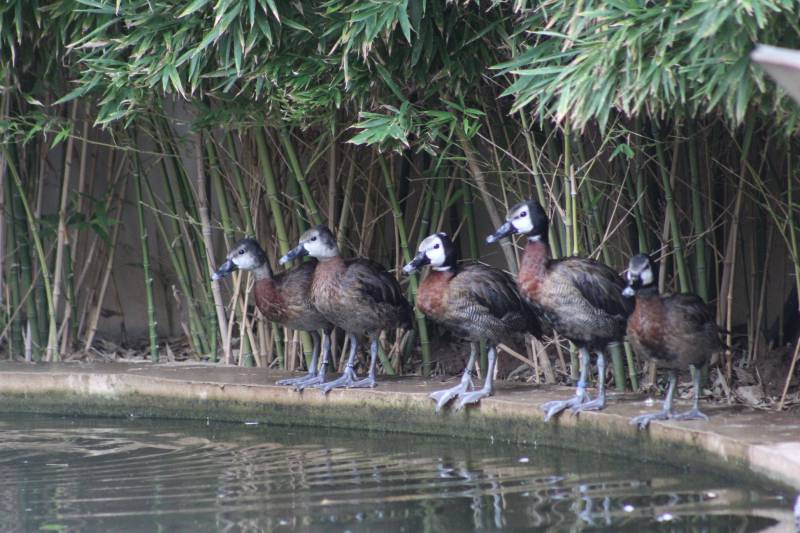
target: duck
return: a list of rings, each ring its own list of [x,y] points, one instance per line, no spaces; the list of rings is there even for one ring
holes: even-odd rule
[[[431,270],[419,286],[416,305],[421,312],[434,321],[470,343],[470,357],[459,384],[454,387],[433,393],[429,396],[436,402],[436,412],[440,411],[450,400],[458,397],[457,409],[479,402],[483,398],[493,394],[493,378],[496,361],[497,345],[505,339],[517,337],[523,332],[541,336],[541,327],[535,311],[520,296],[514,279],[504,271],[480,263],[458,264],[458,259],[452,239],[445,232],[438,232],[423,239],[414,258],[402,268],[407,275],[419,270],[430,264]],[[485,381],[482,389],[467,392],[472,386],[471,375],[475,365],[480,342],[488,343],[488,365],[484,370]]]
[[[605,351],[610,344],[624,341],[627,319],[632,309],[631,302],[621,295],[626,283],[617,272],[601,262],[581,257],[551,258],[548,240],[549,218],[538,201],[531,199],[518,203],[509,210],[505,222],[487,239],[487,243],[494,243],[505,237],[518,233],[527,235],[527,241],[517,277],[519,291],[538,311],[545,324],[576,345],[580,354],[581,368],[575,396],[571,400],[546,402],[543,406],[546,421],[569,407],[575,415],[580,412],[603,409],[606,405],[605,386]],[[591,351],[597,353],[598,381],[598,397],[592,401],[586,390]]]
[[[317,261],[309,261],[276,275],[272,270],[263,249],[255,239],[247,237],[238,241],[230,250],[225,261],[212,275],[212,280],[216,281],[225,277],[237,270],[248,271],[252,273],[255,279],[252,292],[256,306],[266,319],[293,330],[309,332],[313,343],[312,358],[306,376],[281,380],[276,384],[293,386],[298,390],[324,382],[330,355],[330,336],[333,326],[311,303],[310,294],[312,280],[317,265]],[[318,370],[319,345],[322,344],[322,365]],[[321,343],[319,331],[323,331]]]
[[[411,329],[412,308],[404,296],[398,281],[379,264],[366,258],[342,258],[333,234],[329,228],[323,225],[319,225],[304,232],[300,237],[298,245],[278,260],[282,264],[308,254],[318,260],[311,283],[310,296],[312,304],[329,322],[343,330],[350,340],[350,351],[344,372],[338,379],[318,385],[324,393],[339,387],[353,388],[376,387],[376,362],[379,348],[378,337],[381,331],[396,328]],[[365,335],[370,341],[370,364],[367,377],[358,381],[354,368],[360,340]]]
[[[723,350],[725,346],[721,339],[721,332],[714,319],[714,313],[698,295],[692,293],[660,294],[657,285],[657,264],[648,254],[638,254],[630,259],[627,274],[627,284],[622,293],[624,297],[634,299],[635,305],[627,324],[627,337],[632,347],[637,354],[655,361],[658,368],[666,368],[669,373],[669,384],[661,412],[633,417],[629,422],[643,430],[654,420],[709,420],[699,409],[701,369],[710,362],[712,355]],[[689,411],[678,413],[673,412],[673,400],[677,379],[677,371],[693,368],[693,383],[694,389],[693,406]]]

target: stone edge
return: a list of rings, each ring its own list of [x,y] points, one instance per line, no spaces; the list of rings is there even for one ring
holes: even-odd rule
[[[582,413],[580,417],[563,416],[555,423],[543,423],[541,412],[518,400],[494,397],[484,400],[478,408],[435,414],[425,393],[386,391],[379,389],[334,391],[325,397],[317,392],[299,394],[285,387],[256,384],[238,384],[158,377],[128,373],[32,372],[3,371],[0,383],[0,412],[33,412],[68,415],[127,416],[230,421],[251,421],[278,426],[299,425],[450,436],[460,438],[487,438],[532,445],[546,445],[636,457],[642,460],[727,471],[732,475],[767,479],[800,490],[800,457],[795,457],[790,445],[753,445],[709,431],[654,423],[646,433],[629,426],[625,417],[611,413]]]

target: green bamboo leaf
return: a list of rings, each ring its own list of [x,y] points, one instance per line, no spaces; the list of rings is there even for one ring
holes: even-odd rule
[[[391,91],[398,99],[402,101],[406,101],[406,99],[400,88],[394,81],[390,73],[384,66],[377,62],[376,67],[381,77]]]
[[[314,33],[307,27],[294,20],[288,18],[284,18],[283,24],[290,28],[300,31],[306,32],[310,34]]]
[[[398,7],[398,18],[401,29],[406,40],[409,44],[413,43],[411,42],[411,27],[407,11],[408,7],[408,0],[404,0],[404,4]]]
[[[269,8],[269,9],[278,22],[280,22],[280,17],[276,4],[274,0],[265,0]]]
[[[211,0],[194,0],[183,10],[178,14],[178,18],[182,18],[192,14],[199,11],[207,5]]]
[[[167,70],[169,75],[169,78],[173,86],[184,99],[186,96],[181,79],[177,70],[174,66],[170,65]]]
[[[54,137],[53,141],[50,146],[51,149],[55,148],[59,144],[70,136],[71,132],[71,128],[67,127],[61,129],[58,134]]]

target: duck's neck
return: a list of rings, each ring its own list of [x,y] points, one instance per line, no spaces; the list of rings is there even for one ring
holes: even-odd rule
[[[251,271],[256,281],[265,280],[269,280],[273,277],[271,268],[270,268],[269,264],[265,262],[265,263]]]
[[[448,253],[445,257],[445,261],[440,265],[436,266],[432,266],[432,271],[455,273],[457,265],[456,257],[454,253]]]
[[[450,268],[439,267],[437,268],[432,268],[428,276],[430,278],[449,278],[455,275],[455,268]]]
[[[326,257],[317,257],[316,259],[321,263],[334,263],[343,262],[343,260],[340,255],[336,254],[338,255],[334,255]]]
[[[537,274],[543,274],[546,270],[548,262],[550,259],[550,250],[547,241],[539,237],[529,237],[526,245],[520,270]]]
[[[659,297],[659,293],[658,288],[656,284],[652,284],[650,285],[641,287],[637,290],[636,294],[637,298],[646,299],[650,299]]]

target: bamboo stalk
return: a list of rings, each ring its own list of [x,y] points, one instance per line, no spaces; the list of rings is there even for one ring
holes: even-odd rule
[[[486,178],[479,165],[476,152],[461,127],[456,127],[456,134],[459,144],[463,151],[471,174],[482,197],[484,205],[494,226],[498,227],[503,223],[488,189]],[[501,247],[509,270],[512,274],[516,274],[517,270],[516,258],[513,250],[511,241],[508,239],[501,240]]]
[[[69,192],[69,185],[73,158],[74,136],[70,134],[67,141],[63,176],[62,178],[58,222],[56,253],[53,282],[52,304],[54,308],[54,314],[58,312],[60,306],[62,290],[63,265],[64,249],[68,239],[66,223]],[[56,361],[60,360],[61,356],[56,345],[57,341],[55,333],[51,332],[48,337],[47,352],[47,360]],[[74,125],[78,106],[77,100],[72,103],[70,118],[70,129]],[[50,328],[55,328],[54,323]]]
[[[210,336],[206,330],[206,323],[201,318],[205,308],[207,308],[207,297],[205,285],[190,284],[193,252],[195,248],[192,244],[191,232],[186,223],[187,219],[192,219],[192,215],[188,212],[181,194],[183,180],[177,157],[172,151],[165,129],[154,123],[154,128],[157,139],[165,154],[160,160],[167,197],[166,207],[173,216],[158,216],[154,217],[160,234],[165,243],[169,243],[166,248],[183,294],[187,312],[190,339],[199,353],[210,354],[214,358],[215,343],[213,341],[213,328]],[[149,200],[152,205],[156,205],[151,183],[149,178],[145,176]],[[161,218],[165,218],[171,230],[171,236],[167,231]]]
[[[199,353],[209,353],[214,349],[206,345],[207,341],[196,306],[193,300],[193,286],[189,281],[190,277],[188,263],[185,257],[185,249],[182,244],[180,237],[182,233],[177,221],[171,216],[164,217],[171,225],[173,232],[172,238],[168,233],[162,220],[162,216],[158,215],[153,218],[163,241],[168,244],[165,248],[177,278],[180,289],[184,296],[188,318],[188,326],[189,340]],[[168,196],[174,213],[178,213],[171,190],[169,174],[165,174],[164,182],[168,191]],[[145,176],[145,184],[150,204],[155,205],[155,196],[149,179]],[[165,165],[162,170],[168,172]]]
[[[784,407],[786,397],[791,380],[794,375],[795,370],[798,360],[800,357],[800,338],[798,338],[795,347],[787,376],[777,408],[778,411],[782,411]]]
[[[289,242],[282,212],[282,208],[278,196],[277,187],[267,144],[263,131],[259,128],[255,128],[253,132],[256,141],[259,165],[262,172],[262,176],[276,234],[281,255],[286,254],[290,248]]]
[[[754,119],[750,116],[746,122],[743,142],[740,154],[740,169],[739,182],[735,199],[730,229],[727,240],[720,294],[723,299],[721,317],[724,321],[724,326],[727,331],[726,340],[727,346],[732,346],[732,335],[731,330],[732,326],[733,290],[736,266],[736,257],[738,246],[739,219],[741,214],[743,193],[745,186],[745,175],[747,171],[747,158],[751,145],[754,127]],[[729,382],[732,374],[732,351],[728,349],[725,364],[725,377]]]
[[[646,213],[646,206],[647,200],[645,182],[645,176],[640,159],[644,156],[641,148],[635,151],[633,160],[635,181],[634,209],[640,253],[650,253],[652,249],[646,225],[644,221],[647,220]],[[642,132],[641,119],[637,117],[635,124],[635,132]]]
[[[115,224],[113,228],[105,264],[97,296],[96,304],[90,313],[84,343],[84,351],[88,351],[91,347],[97,329],[105,295],[111,275],[120,228],[122,224]],[[124,193],[127,183],[127,174],[122,179],[122,183],[116,198],[115,218],[119,221],[122,211]]]
[[[138,154],[136,154],[135,161],[135,187],[137,206],[139,236],[141,241],[142,263],[147,311],[149,347],[150,358],[152,362],[158,362],[159,358],[157,334],[157,325],[153,291],[153,278],[150,264],[149,247],[149,235],[145,218],[143,201],[142,172],[141,162]]]
[[[233,241],[233,230],[227,196],[226,190],[224,186],[216,149],[213,140],[209,134],[206,138],[205,148],[208,158],[209,170],[211,178],[211,185],[214,192],[214,197],[217,201],[223,232],[224,241],[227,249],[231,248]]]
[[[577,244],[573,242],[574,235],[572,229],[576,224],[572,199],[570,193],[571,188],[570,184],[571,168],[571,151],[569,135],[565,132],[563,137],[564,141],[563,176],[564,206],[564,215],[562,219],[564,230],[564,235],[565,253],[575,255],[574,251],[577,249]],[[575,345],[570,341],[569,345],[570,365],[570,378],[574,381],[578,379],[579,375],[579,359]]]
[[[526,148],[530,162],[530,166],[533,170],[533,177],[538,201],[543,206],[548,205],[547,197],[545,192],[541,169],[536,153],[534,140],[530,132],[526,115],[520,110],[520,115],[523,128],[523,135],[525,140]],[[552,257],[557,258],[561,256],[560,242],[558,236],[555,225],[551,224],[548,229],[548,241],[550,245],[551,253]]]
[[[336,126],[334,117],[334,122],[331,126],[331,141],[328,146],[328,155],[327,160],[328,166],[327,170],[328,178],[327,205],[327,221],[329,227],[334,231],[336,230],[335,224],[337,219],[336,214],[336,202],[337,178],[339,174],[337,151],[337,146],[333,139],[333,136]]]
[[[62,322],[70,325],[65,331],[61,351],[63,354],[73,342],[77,340],[79,323],[77,290],[75,273],[76,265],[76,257],[80,252],[80,233],[77,227],[73,227],[69,233],[68,243],[65,252],[67,256],[65,282],[67,290],[67,305]],[[81,134],[81,146],[79,159],[78,182],[76,191],[75,210],[76,215],[83,215],[84,196],[86,196],[88,151],[89,141],[89,121],[86,116],[82,116],[83,124]],[[94,171],[90,175],[95,176]],[[98,161],[95,156],[94,162]]]
[[[318,208],[304,174],[300,166],[299,161],[290,136],[285,126],[281,126],[278,130],[278,136],[284,149],[290,169],[296,181],[300,188],[303,198],[303,202],[310,220],[316,225],[322,224],[322,219]]]
[[[680,144],[678,135],[675,135],[673,142],[673,150],[671,164],[671,170],[667,172],[666,160],[662,143],[657,141],[656,146],[657,155],[667,211],[672,245],[676,263],[681,292],[691,292],[691,286],[686,268],[680,231],[679,220],[675,203],[672,184],[676,179],[679,148]],[[658,139],[658,133],[654,124],[653,129],[653,137]]]
[[[202,229],[202,233],[206,259],[207,275],[209,280],[215,269],[212,259],[214,256],[211,235],[211,226],[206,189],[206,180],[205,167],[203,159],[203,139],[202,132],[197,132],[194,136],[196,152],[195,156],[197,169],[196,184],[197,206]],[[212,292],[220,336],[223,346],[229,346],[226,338],[227,328],[227,320],[221,293],[219,281],[211,281]],[[224,360],[226,364],[231,364],[231,354],[229,348],[224,354]]]
[[[691,180],[692,220],[696,238],[694,260],[696,285],[698,294],[705,302],[709,301],[706,249],[706,240],[705,236],[706,230],[701,198],[702,190],[698,165],[697,144],[690,139],[688,143],[688,155]]]
[[[14,211],[14,200],[10,180],[4,178],[4,194],[7,199],[4,216],[5,224],[8,229],[7,249],[2,250],[8,259],[6,284],[9,289],[7,320],[9,324],[5,327],[10,329],[8,341],[9,357],[23,353],[23,343],[21,321],[14,310],[21,309],[19,272],[19,268],[16,238],[17,228]],[[4,150],[4,159],[7,157]]]
[[[261,171],[267,197],[280,253],[285,254],[289,249],[289,243],[283,217],[281,215],[281,206],[278,196],[277,187],[272,169],[272,164],[264,132],[259,127],[252,132],[256,143],[258,165]],[[271,336],[274,343],[280,368],[285,368],[286,358],[283,330],[276,323],[271,323]]]
[[[348,173],[345,183],[344,194],[342,202],[342,207],[339,219],[337,231],[336,230],[337,245],[340,250],[343,249],[347,233],[349,219],[351,212],[352,192],[355,180],[355,175],[356,165],[355,156],[352,156],[350,163]]]
[[[23,186],[15,165],[8,156],[7,150],[6,153],[7,166],[16,186],[28,223],[30,234],[33,239],[36,252],[38,257],[41,274],[43,280],[49,320],[48,337],[48,360],[56,360],[58,355],[56,350],[57,342],[57,327],[52,288],[50,280],[50,275],[44,251],[34,217],[27,200]]]
[[[571,155],[572,151],[571,147],[572,141],[569,125],[566,124],[563,131],[564,141],[564,166],[565,178],[564,176],[565,203],[569,206],[566,210],[565,223],[568,233],[571,229],[572,234],[570,238],[572,245],[571,254],[577,257],[580,253],[580,241],[578,231],[577,213],[578,211],[577,201],[578,193],[576,185],[574,166],[571,160]],[[569,196],[566,195],[568,190]]]
[[[4,331],[10,319],[11,313],[10,308],[5,307],[8,301],[5,295],[7,287],[5,273],[6,259],[6,231],[12,231],[12,229],[7,223],[6,209],[9,199],[7,183],[8,183],[5,156],[5,152],[0,152],[0,326]],[[4,91],[0,97],[0,121],[5,121],[8,115],[8,111],[10,100],[9,91]],[[10,85],[8,72],[5,77],[6,86]],[[8,357],[11,358],[11,352]],[[13,258],[13,255],[8,255]]]
[[[400,246],[403,262],[409,263],[412,257],[409,249],[408,236],[403,215],[395,193],[393,180],[387,164],[382,157],[377,157],[382,172],[388,198],[394,218],[396,230],[400,240]],[[427,320],[414,304],[414,310],[417,323],[422,351],[422,376],[429,376],[431,369],[431,355],[428,335]],[[409,289],[412,301],[416,304],[418,291],[418,282],[416,273],[409,276]]]
[[[765,249],[765,255],[763,263],[762,274],[759,286],[759,293],[756,317],[753,329],[755,338],[758,338],[762,332],[762,324],[765,316],[767,288],[769,284],[768,279],[770,269],[769,266],[772,253],[775,225],[770,225],[767,231],[767,239]],[[753,343],[753,350],[749,358],[749,363],[758,359],[759,351],[759,343],[756,339]]]
[[[212,180],[212,185],[218,202],[223,231],[227,249],[230,249],[234,240],[229,206],[218,159],[218,154],[212,138],[207,138],[207,149]],[[232,309],[240,326],[240,363],[248,367],[255,366],[249,337],[246,333],[246,313],[234,304]],[[236,300],[240,299],[237,283],[235,292]],[[247,195],[242,195],[242,203],[247,204]],[[248,226],[252,226],[252,221],[247,221]],[[239,184],[239,188],[243,189],[243,184]],[[227,330],[231,331],[232,325]],[[230,337],[227,342],[231,342]]]
[[[796,232],[796,225],[794,194],[794,178],[791,152],[787,158],[787,192],[788,206],[787,215],[789,230],[789,247],[793,262],[795,282],[795,286],[797,290],[798,306],[800,309],[800,264],[798,252],[798,242]],[[784,406],[785,400],[800,354],[800,337],[798,337],[789,370],[787,374],[780,401],[777,408],[780,412]]]
[[[464,209],[464,217],[467,229],[467,239],[470,251],[469,255],[472,260],[479,260],[479,245],[478,236],[473,205],[473,201],[472,192],[469,184],[466,180],[462,180],[461,186]]]
[[[225,137],[226,144],[229,156],[234,160],[231,166],[235,184],[239,199],[239,206],[243,211],[242,216],[245,226],[246,235],[255,236],[255,232],[252,213],[248,199],[249,196],[246,190],[243,177],[239,166],[232,134],[228,133]]]
[[[33,361],[40,361],[43,347],[40,324],[40,318],[35,299],[36,293],[32,260],[30,232],[25,230],[26,222],[25,212],[19,190],[10,190],[11,212],[13,216],[10,231],[14,237],[15,257],[18,261],[17,266],[18,277],[16,281],[18,285],[16,293],[16,305],[25,306],[24,321],[20,321],[18,332],[20,336],[20,350],[22,350],[23,327],[29,333],[26,345],[30,347],[30,356]],[[10,146],[9,157],[14,157],[14,146]],[[33,291],[25,291],[27,287],[34,287]],[[9,160],[9,164],[16,164],[17,157],[13,162]],[[23,297],[23,291],[27,292]]]

